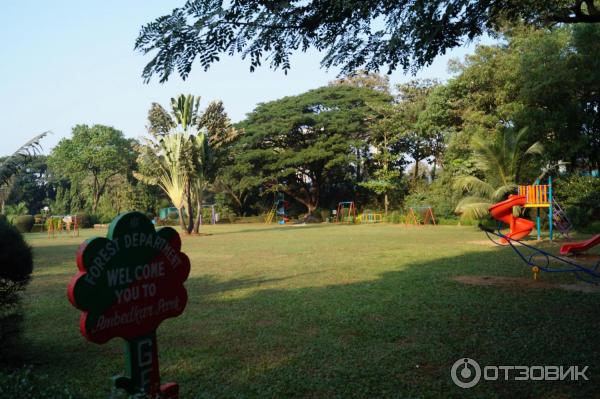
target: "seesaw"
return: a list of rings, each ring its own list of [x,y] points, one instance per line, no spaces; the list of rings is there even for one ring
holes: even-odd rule
[[[496,230],[479,224],[479,227],[494,244],[502,246],[509,245],[532,270],[534,279],[536,280],[540,271],[552,273],[573,273],[578,279],[591,284],[600,285],[600,273],[598,269],[600,265],[600,260],[590,267],[577,263],[570,259],[557,256],[513,238],[508,235],[503,234],[500,230]],[[550,260],[557,262],[559,266],[550,266]],[[592,242],[591,240],[600,236],[600,235],[586,241]],[[575,243],[567,245],[575,245],[583,243]]]

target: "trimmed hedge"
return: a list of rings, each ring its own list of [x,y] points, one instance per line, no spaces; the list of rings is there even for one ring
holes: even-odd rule
[[[27,233],[31,231],[35,222],[35,219],[33,215],[22,215],[16,217],[13,222],[14,225],[20,233]]]

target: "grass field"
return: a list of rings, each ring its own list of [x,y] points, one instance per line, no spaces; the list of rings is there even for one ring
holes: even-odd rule
[[[334,226],[320,225],[275,227],[255,224],[204,227],[205,236],[183,238],[183,250],[191,258],[192,268],[187,284],[189,303],[181,318],[166,320],[158,330],[162,380],[179,382],[183,398],[262,397],[358,398],[375,397],[524,397],[557,398],[600,396],[600,294],[556,290],[463,285],[450,279],[459,275],[531,276],[530,272],[511,250],[486,244],[484,235],[471,227],[406,228],[393,225]],[[76,270],[74,253],[82,239],[100,231],[82,231],[82,237],[49,239],[33,233],[27,237],[35,252],[36,271],[25,296],[26,360],[39,372],[88,398],[106,398],[111,392],[110,376],[123,371],[122,340],[116,339],[103,346],[88,343],[78,332],[79,313],[66,299],[66,285]],[[471,357],[483,365],[587,365],[589,381],[570,382],[486,381],[467,391],[453,385],[449,369],[459,357]],[[571,276],[542,275],[543,281],[573,281]],[[544,245],[557,251],[558,246]]]

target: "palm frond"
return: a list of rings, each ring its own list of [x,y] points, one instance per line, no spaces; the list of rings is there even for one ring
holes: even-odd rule
[[[510,183],[499,187],[495,190],[491,197],[492,201],[498,201],[502,200],[509,194],[515,193],[518,187],[518,185]]]
[[[453,184],[454,188],[465,191],[473,195],[484,198],[491,198],[494,192],[494,188],[488,183],[474,176],[460,176],[455,179]]]
[[[527,155],[542,155],[544,151],[544,147],[542,143],[538,141],[534,143],[525,151],[526,156]]]
[[[488,210],[491,205],[490,201],[484,198],[473,196],[463,198],[457,205],[455,209],[455,213],[460,214],[462,219],[480,219],[485,218],[488,214]]]
[[[40,141],[51,132],[49,130],[34,137],[22,146],[19,149],[0,164],[0,186],[3,185],[8,184],[12,176],[18,172],[28,158],[35,155],[41,151]]]

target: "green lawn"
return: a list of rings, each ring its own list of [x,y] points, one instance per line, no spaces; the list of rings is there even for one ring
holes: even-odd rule
[[[191,258],[192,270],[186,285],[190,299],[182,317],[165,321],[157,332],[163,381],[178,381],[184,398],[261,397],[361,398],[368,397],[442,397],[472,395],[480,397],[588,397],[600,395],[600,295],[559,290],[466,286],[449,279],[458,275],[492,275],[530,277],[530,272],[510,249],[487,245],[483,234],[472,227],[406,228],[394,225],[359,225],[267,226],[254,224],[210,226],[203,231],[212,235],[183,238],[183,250]],[[25,296],[27,359],[37,372],[66,385],[86,398],[106,398],[111,392],[110,376],[123,371],[122,340],[116,339],[103,346],[89,343],[79,333],[79,313],[66,299],[66,285],[76,270],[74,258],[77,245],[86,237],[103,231],[82,231],[82,237],[49,239],[35,233],[27,236],[35,251],[36,271]],[[484,382],[467,391],[455,387],[450,378],[450,366],[460,357],[472,357],[483,365],[589,365],[588,382]],[[543,281],[573,281],[572,276],[542,276]]]

